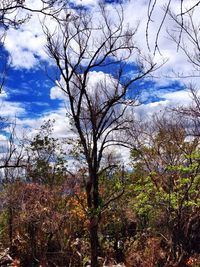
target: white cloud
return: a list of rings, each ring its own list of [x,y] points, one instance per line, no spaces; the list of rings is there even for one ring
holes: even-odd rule
[[[0,134],[0,140],[1,144],[6,141],[7,141],[7,139],[4,135]]]
[[[184,91],[182,90],[180,91],[179,91],[167,93],[164,94],[163,97],[170,102],[175,106],[177,105],[186,106],[190,104],[191,104],[192,99],[191,98],[188,92],[184,90]]]
[[[87,6],[90,5],[88,6],[93,6],[97,5],[99,1],[97,0],[73,0],[75,1],[70,1],[73,3],[77,5],[83,6]]]
[[[8,95],[6,91],[4,90],[2,90],[0,94],[0,99],[4,99],[8,97]]]
[[[54,23],[49,17],[45,17],[43,14],[35,12],[36,13],[31,13],[25,10],[20,10],[17,14],[17,18],[24,18],[27,14],[31,16],[26,22],[16,29],[11,27],[7,30],[6,35],[4,46],[9,53],[12,60],[12,66],[16,68],[20,68],[29,69],[35,67],[39,64],[39,60],[48,60],[48,57],[45,51],[46,39],[45,35],[44,35],[41,23],[45,20],[49,28],[54,27]],[[38,10],[45,6],[44,5],[41,0],[29,0],[25,2],[26,7]],[[15,13],[11,13],[10,16],[16,15]]]
[[[151,118],[153,114],[158,113],[156,114],[161,113],[167,108],[171,108],[179,106],[188,106],[192,103],[192,99],[190,94],[188,91],[184,90],[179,90],[181,91],[168,92],[164,91],[164,92],[159,94],[159,98],[160,97],[164,100],[159,101],[159,100],[152,103],[144,104],[142,104],[135,108],[136,118],[143,119],[147,119]]]
[[[55,87],[51,88],[50,93],[50,98],[53,99],[58,99],[62,100],[66,99],[66,94],[57,86],[53,86]]]
[[[19,133],[20,135],[20,131],[25,125],[26,129],[28,126],[28,135],[31,137],[35,135],[40,128],[44,121],[49,121],[47,120],[55,121],[54,124],[54,135],[58,138],[63,138],[67,136],[67,135],[71,135],[71,133],[69,119],[66,115],[66,111],[65,107],[62,107],[58,109],[50,112],[49,113],[45,113],[38,118],[36,120],[35,118],[17,119],[17,124],[19,127]]]
[[[92,102],[93,106],[97,106],[99,107],[106,101],[111,98],[116,94],[117,95],[121,93],[122,88],[118,83],[112,76],[101,71],[97,72],[98,71],[92,71],[88,73],[88,79],[86,83],[86,87],[87,93],[90,98],[91,103]],[[50,97],[51,99],[55,99],[66,100],[66,104],[68,107],[67,102],[68,104],[68,98],[67,94],[60,89],[59,86],[54,86],[50,91]],[[74,94],[77,99],[80,93],[76,87],[75,88],[72,82],[71,85],[71,93],[73,93]],[[65,82],[61,76],[60,81],[57,82],[61,87],[65,89],[66,85],[65,86]],[[83,99],[82,107],[87,107],[86,100],[87,99]],[[73,82],[76,84],[76,81]]]
[[[173,20],[167,16],[165,21],[161,29],[158,39],[158,44],[161,54],[157,50],[153,61],[159,64],[164,60],[168,60],[166,64],[155,73],[161,77],[166,76],[171,77],[176,79],[176,74],[183,75],[191,75],[193,71],[193,67],[184,53],[180,48],[177,52],[177,46],[170,38],[167,32],[167,30],[171,32],[177,30],[176,26]],[[148,5],[149,1],[131,0],[125,2],[124,9],[124,13],[125,21],[132,26],[136,24],[139,20],[139,28],[136,35],[136,42],[144,54],[148,54],[149,52],[147,45],[146,38],[147,31],[146,30],[148,17],[147,14]],[[150,21],[148,33],[149,47],[151,48],[151,52],[153,52],[155,47],[156,37],[162,20],[164,15],[164,6],[166,7],[168,0],[157,0],[152,15],[152,20]],[[171,1],[171,10],[176,14],[180,14],[181,10],[180,9],[181,4],[180,1]],[[185,44],[188,48],[189,53],[193,53],[195,47],[189,42],[187,37],[186,37],[183,32],[182,36]],[[197,2],[193,0],[184,0],[183,10],[192,6]],[[196,7],[195,11],[193,15],[195,24],[199,26],[199,7]],[[192,77],[188,78],[190,79],[185,79],[184,82],[189,82],[192,80],[199,84],[199,79]],[[153,5],[154,2],[150,3]]]
[[[29,69],[38,64],[38,61],[36,57],[36,53],[41,50],[39,49],[41,48],[37,47],[38,51],[37,51],[33,49],[33,43],[37,44],[37,38],[34,38],[34,36],[30,31],[26,31],[13,29],[9,29],[7,33],[7,36],[5,40],[5,47],[9,53],[11,58],[11,63],[13,67],[18,68],[22,68]],[[39,45],[42,46],[42,44]]]
[[[1,115],[2,117],[6,117],[15,118],[13,117],[17,116],[25,115],[26,112],[25,109],[21,103],[15,102],[2,101],[0,103],[0,107]]]

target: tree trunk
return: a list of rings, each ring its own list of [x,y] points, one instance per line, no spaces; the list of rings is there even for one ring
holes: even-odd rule
[[[91,211],[91,213],[89,219],[89,228],[91,257],[91,267],[99,267],[98,261],[99,247],[98,231],[99,219],[100,214],[99,213],[99,190],[98,177],[96,168],[88,168],[90,169],[89,174],[89,182],[88,182],[86,187],[87,199],[87,203],[88,207]]]
[[[91,267],[99,267],[98,260],[98,252],[99,248],[98,235],[98,225],[95,223],[96,224],[92,225],[94,223],[93,219],[91,219],[90,236],[91,253]]]
[[[30,263],[32,267],[38,266],[38,261],[36,259],[37,250],[36,239],[36,229],[35,222],[30,222],[28,225],[28,233],[30,241],[30,253],[31,251],[30,260],[31,262]]]

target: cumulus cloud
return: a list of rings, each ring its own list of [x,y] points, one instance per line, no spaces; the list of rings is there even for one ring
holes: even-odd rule
[[[6,32],[6,36],[4,44],[5,49],[7,50],[9,54],[11,59],[11,63],[14,68],[21,68],[28,69],[35,68],[39,64],[40,60],[49,60],[45,50],[46,40],[42,27],[42,23],[44,19],[49,26],[54,28],[54,21],[49,18],[50,17],[45,18],[43,14],[35,12],[36,13],[31,13],[28,11],[20,9],[17,14],[17,18],[24,18],[28,15],[30,16],[29,20],[28,20],[18,28],[14,28],[10,27]],[[44,7],[42,2],[39,0],[28,0],[25,4],[27,8],[36,9],[34,10],[39,10]],[[10,14],[11,17],[16,15],[15,12]]]
[[[112,77],[112,75],[104,73],[105,72],[99,71],[92,71],[88,73],[88,79],[86,83],[86,89],[91,101],[94,105],[98,98],[98,103],[95,104],[101,105],[102,104],[109,99],[122,92],[122,87],[118,85],[118,81]],[[67,98],[67,94],[57,86],[54,86],[50,91],[50,97],[51,99],[55,99],[66,100]],[[60,81],[56,82],[65,90],[65,82],[61,76]],[[74,87],[72,82],[71,85],[71,93],[73,93],[78,96],[80,92],[76,92],[73,90],[79,90],[75,88]],[[75,79],[73,82],[76,83]]]
[[[60,107],[59,109],[46,113],[42,114],[38,119],[33,118],[17,119],[17,124],[19,128],[19,135],[21,130],[24,126],[27,130],[28,128],[28,133],[27,133],[29,137],[33,137],[38,131],[45,121],[51,120],[53,122],[54,120],[54,136],[58,138],[64,138],[68,135],[69,136],[71,136],[71,131],[69,117],[66,116],[66,111],[65,107]]]
[[[191,104],[192,99],[191,98],[188,92],[184,90],[184,91],[182,90],[180,91],[179,91],[167,93],[164,94],[163,97],[170,102],[173,103],[174,107],[176,105],[186,106],[190,104]]]
[[[3,117],[8,117],[12,118],[16,116],[18,116],[25,115],[26,111],[22,104],[17,102],[0,101],[0,105],[1,115]]]
[[[192,99],[190,94],[188,91],[184,90],[180,90],[178,91],[168,92],[164,91],[164,92],[159,94],[159,95],[162,99],[163,100],[158,100],[152,103],[142,104],[135,108],[135,112],[136,118],[143,119],[151,118],[153,114],[157,113],[155,114],[161,113],[167,108],[171,108],[179,106],[185,107],[188,106],[192,103]]]
[[[57,86],[55,86],[51,88],[50,93],[50,98],[52,99],[56,99],[65,100],[66,98],[66,94]]]

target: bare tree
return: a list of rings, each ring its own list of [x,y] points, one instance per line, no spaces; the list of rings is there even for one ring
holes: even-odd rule
[[[70,117],[77,134],[80,148],[87,165],[87,176],[84,181],[87,198],[87,212],[89,223],[89,229],[91,249],[91,266],[94,267],[98,266],[97,255],[98,257],[98,227],[100,220],[102,210],[108,206],[110,202],[118,198],[123,192],[112,195],[110,199],[105,202],[101,198],[99,191],[99,177],[103,170],[113,167],[108,163],[102,167],[102,159],[109,147],[116,145],[126,145],[128,141],[122,138],[123,132],[127,127],[130,119],[127,115],[129,108],[134,105],[135,100],[127,100],[128,92],[134,90],[133,86],[135,82],[148,76],[157,66],[148,58],[143,58],[134,40],[135,34],[137,29],[133,29],[124,23],[124,17],[122,8],[115,10],[114,19],[110,16],[109,12],[104,5],[100,5],[98,9],[92,14],[88,11],[81,9],[65,20],[60,22],[55,32],[51,33],[48,29],[48,27],[44,27],[48,43],[47,47],[49,55],[55,61],[60,77],[56,82],[57,87],[63,91],[66,96],[68,111]],[[135,55],[132,75],[127,74],[127,62]],[[107,74],[100,72],[107,69]],[[98,81],[94,82],[100,75],[101,77]]]

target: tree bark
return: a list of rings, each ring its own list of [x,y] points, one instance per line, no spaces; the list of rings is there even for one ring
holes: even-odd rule
[[[91,225],[94,223],[93,219],[91,219],[90,236],[91,253],[91,267],[99,267],[98,260],[98,252],[99,248],[98,235],[98,223],[97,225],[95,221],[95,225]]]
[[[90,237],[91,257],[91,267],[99,267],[98,261],[99,247],[98,231],[99,219],[98,208],[99,210],[99,195],[98,180],[98,176],[96,170],[90,169],[89,181],[86,187],[87,199],[87,203],[88,207],[91,211],[91,213],[89,216],[89,233]]]

